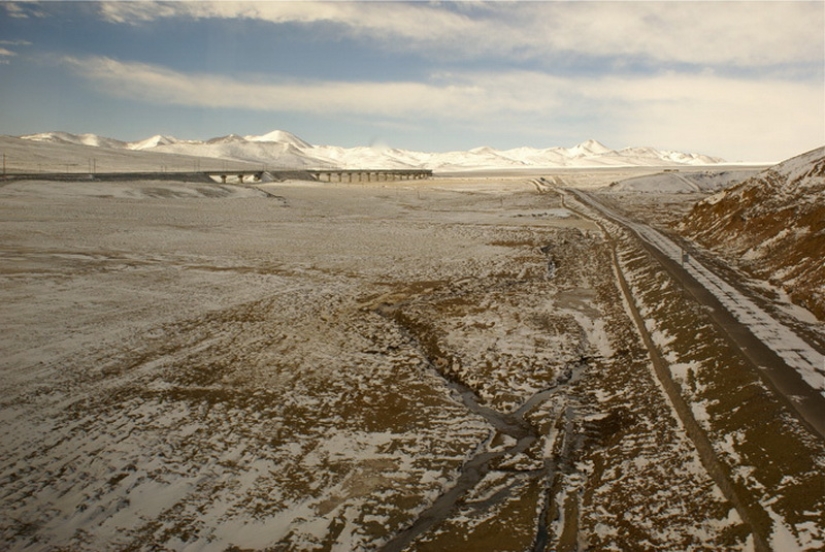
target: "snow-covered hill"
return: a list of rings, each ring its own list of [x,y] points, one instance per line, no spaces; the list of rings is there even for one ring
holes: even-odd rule
[[[141,141],[132,143],[127,145],[128,148],[134,150],[146,150],[175,143],[177,140],[173,137],[161,135],[156,135]]]
[[[825,264],[822,259],[825,248],[825,146],[791,159],[764,171],[754,177],[709,197],[695,205],[692,211],[681,224],[681,230],[701,243],[740,261],[742,267],[761,279],[769,280],[785,289],[793,301],[806,307],[825,321]]]
[[[713,193],[751,177],[758,173],[759,169],[741,168],[736,169],[720,170],[678,171],[668,170],[658,173],[638,176],[615,182],[603,189],[608,192],[636,192],[657,194],[664,193],[678,194],[701,193]]]
[[[159,135],[136,142],[126,142],[89,134],[75,135],[63,132],[53,132],[24,136],[23,139],[44,142],[79,144],[104,148],[146,151],[259,163],[274,168],[370,168],[381,169],[404,168],[424,168],[439,171],[453,171],[491,169],[687,165],[710,165],[720,163],[722,159],[698,154],[656,150],[652,148],[627,148],[615,151],[594,140],[588,140],[570,148],[556,147],[544,149],[526,147],[504,150],[482,147],[469,150],[441,153],[418,152],[378,146],[349,148],[313,145],[288,132],[277,130],[260,136],[241,136],[233,134],[204,141],[181,140],[168,136]]]
[[[102,137],[94,134],[73,134],[65,132],[48,132],[33,135],[21,136],[21,138],[38,142],[64,144],[82,145],[96,147],[101,147],[113,149],[121,149],[130,147],[129,143],[114,139]]]

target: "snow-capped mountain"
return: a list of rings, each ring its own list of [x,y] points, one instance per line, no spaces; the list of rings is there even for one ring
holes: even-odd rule
[[[825,266],[821,257],[825,249],[825,146],[786,161],[768,169],[751,178],[709,197],[695,205],[692,211],[681,224],[681,229],[694,239],[738,261],[742,267],[759,278],[769,280],[785,289],[793,301],[806,307],[821,319],[825,321]]]
[[[458,171],[463,170],[574,167],[687,165],[708,165],[720,163],[722,159],[691,153],[661,151],[651,148],[627,148],[615,151],[595,140],[588,140],[570,148],[556,147],[543,149],[528,147],[500,150],[484,147],[463,151],[440,153],[419,152],[378,146],[349,148],[313,145],[286,131],[277,130],[263,135],[242,136],[235,134],[213,138],[206,141],[180,140],[170,136],[157,135],[140,141],[128,142],[88,134],[76,135],[63,132],[53,132],[24,136],[20,138],[44,142],[67,143],[106,148],[167,153],[258,163],[273,168],[370,168],[381,169],[404,168],[424,168],[439,171]]]
[[[178,141],[175,138],[162,135],[156,135],[141,141],[132,143],[127,145],[128,149],[139,150],[145,150],[155,148],[160,146],[172,144]]]
[[[21,138],[39,142],[81,145],[114,149],[121,149],[130,147],[129,143],[114,139],[103,137],[93,134],[73,134],[65,132],[48,132],[19,137]]]
[[[292,145],[298,148],[311,148],[312,145],[293,134],[282,130],[276,130],[264,135],[258,136],[246,136],[245,139],[252,142],[267,142],[284,143]]]
[[[590,139],[567,150],[567,151],[573,158],[592,157],[596,157],[613,152],[611,150],[596,140]]]

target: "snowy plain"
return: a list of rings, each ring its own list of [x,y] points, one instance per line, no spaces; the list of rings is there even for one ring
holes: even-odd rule
[[[547,548],[754,549],[749,529],[709,476],[653,377],[648,355],[630,320],[617,287],[608,239],[599,225],[566,207],[552,187],[562,181],[590,189],[634,177],[663,174],[660,168],[601,167],[541,177],[469,175],[418,182],[328,183],[291,181],[243,186],[168,182],[5,182],[0,186],[3,326],[0,461],[0,536],[11,550],[112,549],[225,550],[229,548],[296,550],[392,550],[397,538],[433,512],[437,522],[398,546],[405,550],[527,550],[545,533]],[[742,477],[770,515],[765,534],[803,550],[822,545],[823,502],[811,497],[797,517],[792,490],[817,484],[816,469],[825,459],[821,444],[801,440],[794,445],[815,468],[772,481],[773,473],[745,453],[747,422],[722,432],[710,384],[692,389],[693,409],[734,474],[756,473],[759,484]],[[115,150],[74,144],[66,159],[78,152],[114,163],[127,159],[150,166],[175,158],[185,168],[197,162],[190,157],[123,157]],[[673,356],[673,374],[686,385],[705,360]],[[662,321],[650,324],[666,354],[675,345]],[[458,489],[461,500],[445,511],[432,512],[446,493]],[[477,482],[460,489],[475,462],[483,468]],[[626,270],[652,270],[650,261],[623,261]],[[766,445],[767,463],[780,449]]]

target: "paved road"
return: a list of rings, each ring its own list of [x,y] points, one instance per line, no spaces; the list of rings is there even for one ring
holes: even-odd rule
[[[606,218],[626,228],[638,237],[646,248],[679,283],[700,303],[707,306],[714,321],[723,331],[733,345],[764,375],[766,380],[787,402],[811,431],[825,439],[825,361],[822,354],[788,328],[776,320],[727,281],[694,259],[682,262],[682,248],[664,235],[649,226],[629,219],[608,208],[590,194],[580,190],[565,189],[571,194]]]

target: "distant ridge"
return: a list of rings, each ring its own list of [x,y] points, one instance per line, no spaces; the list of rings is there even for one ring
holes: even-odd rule
[[[19,138],[35,141],[54,143],[63,143],[96,147],[103,147],[113,149],[129,148],[129,143],[114,139],[103,137],[93,134],[73,134],[65,132],[49,132],[23,136]]]
[[[76,135],[64,132],[52,132],[22,136],[20,138],[33,141],[76,144],[104,148],[149,151],[259,163],[275,167],[295,168],[326,167],[353,169],[367,167],[381,169],[418,168],[446,171],[493,169],[684,165],[693,166],[723,164],[723,159],[700,154],[658,150],[647,146],[613,150],[592,138],[570,148],[556,147],[542,149],[529,147],[501,150],[484,146],[465,151],[438,153],[419,152],[385,147],[360,147],[314,146],[288,131],[276,130],[263,135],[243,136],[232,134],[203,141],[191,140],[180,140],[170,136],[158,135],[137,142],[128,142],[87,134]]]

